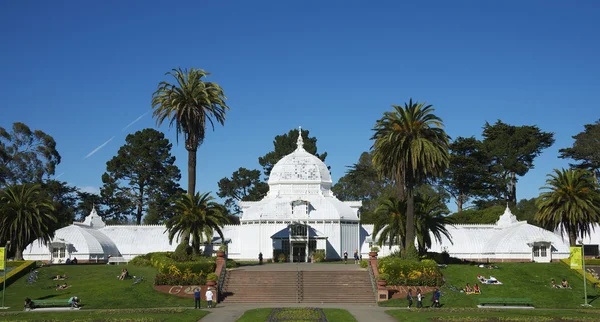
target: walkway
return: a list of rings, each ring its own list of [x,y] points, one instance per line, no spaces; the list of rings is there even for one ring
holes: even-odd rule
[[[298,307],[338,308],[347,310],[356,318],[358,322],[370,322],[374,321],[389,322],[397,321],[383,311],[399,308],[379,307],[374,304],[367,305],[365,304],[323,304],[318,305],[312,304],[296,304],[292,303],[278,304],[269,304],[265,305],[257,304],[220,304],[215,308],[209,310],[211,313],[199,321],[204,322],[233,322],[240,318],[246,311],[259,308]]]

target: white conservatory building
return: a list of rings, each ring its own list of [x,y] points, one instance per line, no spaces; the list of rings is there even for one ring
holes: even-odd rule
[[[259,202],[240,202],[242,213],[239,225],[227,225],[222,229],[228,246],[228,258],[256,261],[260,252],[266,260],[281,253],[285,254],[288,261],[305,262],[309,260],[311,253],[317,249],[325,250],[327,259],[341,258],[346,251],[351,258],[357,248],[365,259],[376,237],[371,236],[373,225],[360,225],[358,212],[362,201],[339,201],[331,191],[332,181],[328,168],[320,159],[304,150],[302,136],[298,137],[296,151],[282,158],[273,168],[269,178],[269,193]],[[165,225],[106,225],[93,209],[81,224],[77,222],[58,230],[50,244],[32,243],[24,251],[24,259],[48,261],[59,263],[75,257],[81,262],[106,262],[110,256],[127,260],[151,252],[174,251],[179,241],[169,244]],[[432,251],[437,252],[447,251],[452,257],[483,262],[516,261],[547,262],[569,257],[569,242],[558,234],[517,220],[508,207],[495,225],[458,225],[446,227],[452,238],[452,242],[445,238],[439,243],[432,237]],[[596,228],[591,237],[584,239],[587,254],[589,245],[595,245],[596,255],[600,241],[600,227]],[[380,256],[385,256],[395,249],[385,246],[380,251]],[[220,239],[214,236],[213,243],[221,243]],[[205,252],[212,253],[212,247],[206,247]]]
[[[461,224],[445,226],[453,240],[449,241],[444,235],[440,243],[431,235],[432,245],[430,251],[440,253],[444,251],[448,252],[451,257],[480,262],[545,262],[556,261],[563,258],[568,258],[570,254],[568,239],[563,239],[560,235],[530,224],[525,221],[518,221],[508,207],[495,224]],[[379,254],[388,255],[394,248],[383,247]],[[363,225],[370,235],[372,231],[372,225]]]
[[[284,253],[288,261],[299,262],[307,262],[312,252],[317,249],[325,250],[327,258],[341,258],[346,251],[351,257],[355,249],[360,249],[367,235],[359,223],[358,210],[363,202],[357,201],[341,202],[331,192],[332,180],[328,168],[320,159],[304,150],[301,134],[297,141],[297,149],[292,153],[284,157],[273,167],[269,179],[269,192],[263,200],[255,202],[240,202],[242,213],[239,225],[225,225],[223,232],[228,245],[228,257],[234,259],[256,260],[261,252],[266,260],[275,254]],[[51,243],[47,246],[37,242],[31,244],[23,251],[25,259],[49,261],[58,263],[76,257],[79,262],[104,262],[110,257],[122,257],[127,260],[151,252],[174,251],[178,241],[170,245],[164,225],[105,225],[94,208],[82,223],[77,223],[57,230]]]

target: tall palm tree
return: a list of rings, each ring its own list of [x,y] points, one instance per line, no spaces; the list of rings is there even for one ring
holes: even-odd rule
[[[200,253],[200,245],[205,242],[211,243],[214,231],[218,233],[222,240],[224,240],[224,236],[221,228],[230,221],[225,216],[224,207],[218,203],[211,201],[215,199],[207,193],[203,194],[198,193],[193,197],[187,194],[183,195],[175,204],[175,216],[171,218],[166,222],[166,226],[170,243],[171,243],[175,237],[179,238],[182,234],[185,236],[183,243],[189,246],[189,235],[193,237],[192,246],[196,254]]]
[[[15,257],[21,260],[23,250],[28,244],[40,238],[44,244],[49,243],[54,234],[50,224],[58,222],[53,214],[54,208],[51,200],[41,193],[40,185],[24,184],[20,185],[9,186],[0,192],[0,239],[7,241],[11,241],[15,248]]]
[[[377,242],[380,247],[387,243],[391,249],[392,245],[398,245],[403,249],[405,235],[406,219],[406,203],[403,201],[393,197],[391,197],[382,201],[374,211],[375,216],[372,236],[377,238]]]
[[[190,70],[178,68],[166,73],[176,79],[174,84],[164,81],[160,82],[158,88],[154,93],[152,99],[153,115],[156,119],[159,126],[167,119],[170,128],[175,127],[177,134],[177,141],[182,133],[185,141],[185,147],[188,152],[188,195],[195,196],[196,174],[196,156],[198,147],[204,142],[207,122],[211,125],[214,131],[214,124],[213,120],[223,125],[225,120],[225,112],[230,109],[225,103],[226,98],[222,89],[218,84],[211,82],[205,82],[204,79],[211,74],[201,69],[190,68]]]
[[[435,197],[424,195],[417,195],[415,198],[415,215],[416,237],[418,244],[420,254],[424,254],[426,250],[431,248],[432,242],[431,236],[433,235],[434,239],[440,243],[442,242],[442,234],[452,243],[452,237],[445,226],[452,225],[453,222],[451,218],[445,216],[447,213],[447,209],[442,201]]]
[[[593,177],[589,172],[578,169],[559,170],[555,169],[553,174],[549,174],[545,184],[547,185],[541,188],[549,190],[541,193],[536,202],[539,209],[535,219],[542,224],[546,228],[551,230],[560,229],[561,234],[567,234],[571,246],[576,245],[577,236],[583,237],[590,234],[592,228],[592,224],[600,222],[600,192],[597,184]]]
[[[393,111],[384,113],[383,117],[376,122],[374,129],[375,133],[371,139],[375,141],[372,147],[373,151],[373,162],[382,176],[393,180],[399,189],[399,198],[407,200],[407,217],[406,221],[407,227],[405,245],[409,246],[414,244],[415,232],[414,209],[414,190],[417,185],[424,182],[428,179],[442,175],[449,162],[449,136],[444,132],[442,119],[433,114],[433,106],[411,101],[403,106],[392,105]]]

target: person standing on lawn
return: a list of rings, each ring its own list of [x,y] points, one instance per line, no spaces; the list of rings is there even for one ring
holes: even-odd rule
[[[417,308],[422,308],[422,294],[420,289],[417,289]]]
[[[195,308],[196,309],[200,309],[201,307],[201,297],[200,290],[199,288],[195,288],[194,290]]]
[[[211,288],[208,288],[206,293],[205,296],[208,304],[208,308],[212,308],[213,292],[212,294]]]
[[[412,303],[413,305],[413,300],[412,289],[409,289],[408,292],[407,297],[408,305],[408,309],[411,309]]]

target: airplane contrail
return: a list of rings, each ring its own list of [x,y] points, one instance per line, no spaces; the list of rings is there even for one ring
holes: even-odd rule
[[[93,150],[82,159],[86,159],[94,154],[105,146],[115,138],[115,135],[108,140]]]
[[[125,130],[140,120],[147,114],[149,113],[147,112],[146,112],[140,116],[130,123],[125,127],[121,130],[123,131]]]
[[[55,177],[54,179],[56,180],[61,177],[61,176],[65,174],[65,172],[63,172],[61,173],[56,176]]]

